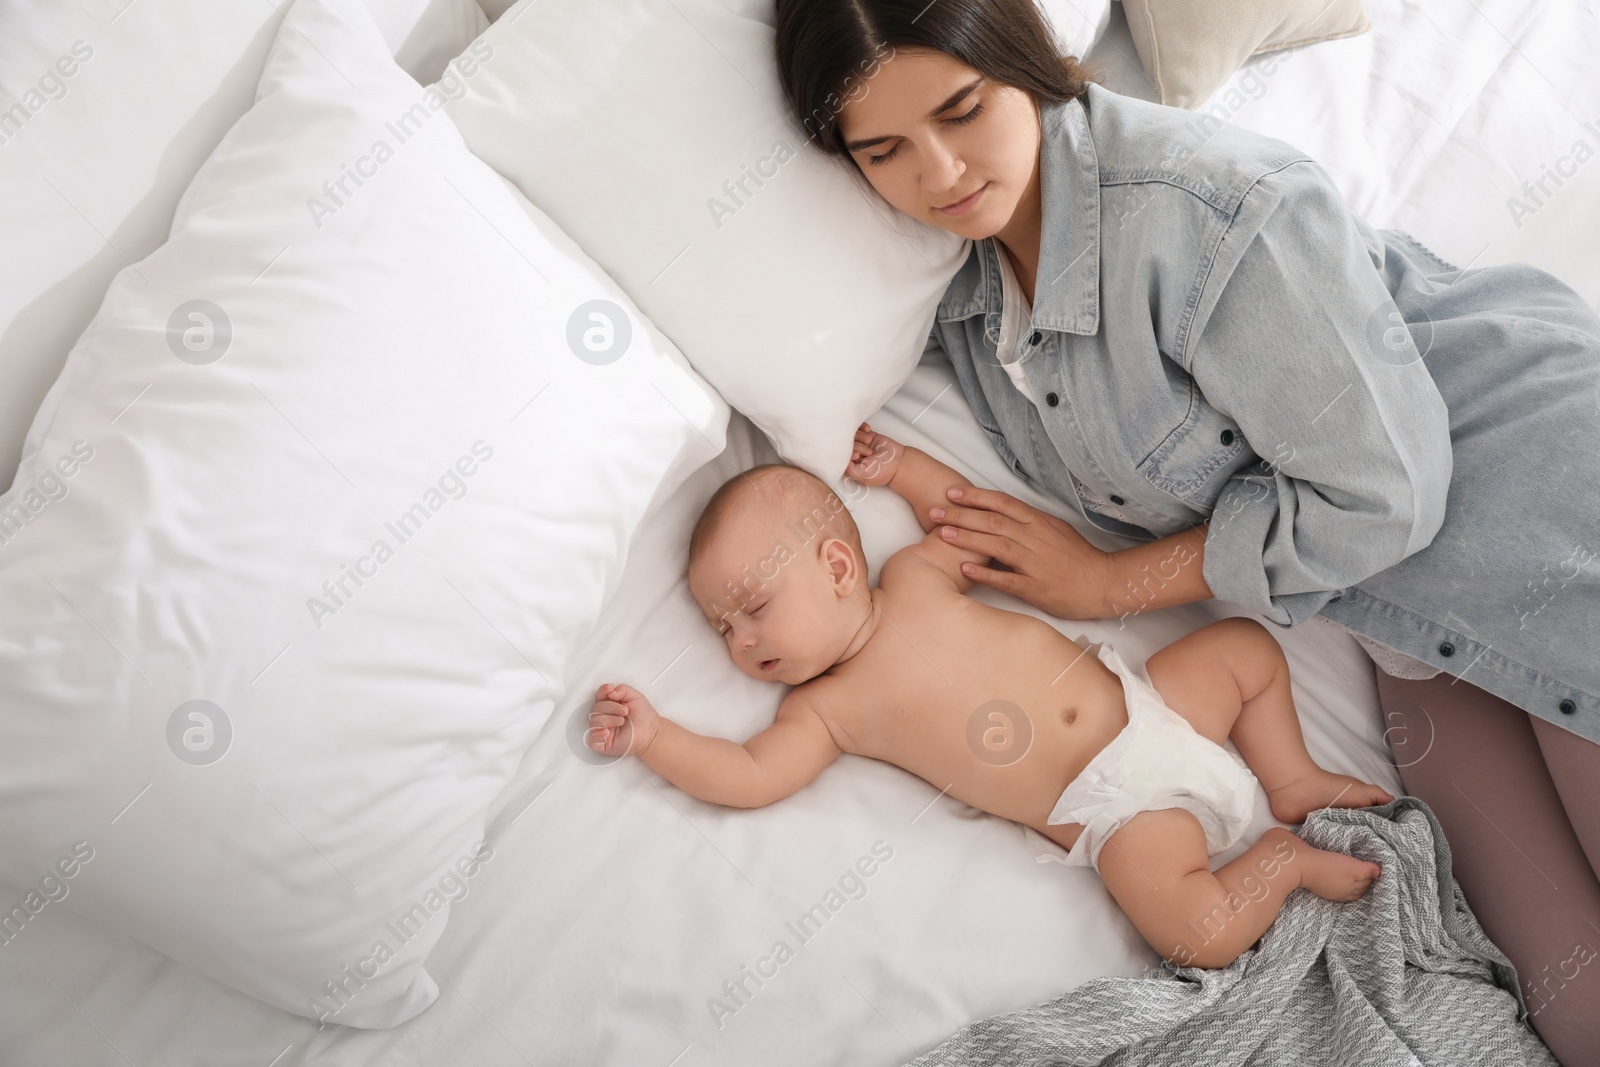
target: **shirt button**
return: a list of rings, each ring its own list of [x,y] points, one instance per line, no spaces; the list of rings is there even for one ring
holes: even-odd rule
[[[1557,705],[1562,714],[1570,715],[1575,714],[1577,709],[1575,702],[1570,699],[1564,699]]]
[[[1221,433],[1220,438],[1221,444],[1225,446],[1231,445],[1234,439],[1234,432],[1230,429],[1224,429]]]
[[[1046,398],[1047,405],[1053,407],[1058,406],[1059,402],[1058,394],[1054,392],[1048,392]]]
[[[1038,345],[1042,339],[1042,333],[1039,331],[1034,331],[1031,336],[1030,341],[1031,345]]]
[[[1125,500],[1119,496],[1114,494],[1109,498],[1113,504],[1120,506],[1125,504]]]
[[[1452,656],[1455,651],[1455,646],[1450,642],[1447,641],[1440,644],[1438,650],[1441,655],[1447,657]]]

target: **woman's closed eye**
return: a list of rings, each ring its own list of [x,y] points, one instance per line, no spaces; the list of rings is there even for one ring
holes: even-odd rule
[[[970,110],[962,115],[953,117],[944,121],[958,125],[963,125],[972,121],[982,113],[984,107],[983,103],[976,103]],[[876,165],[886,162],[893,158],[898,151],[899,144],[884,154],[868,157],[869,164]]]

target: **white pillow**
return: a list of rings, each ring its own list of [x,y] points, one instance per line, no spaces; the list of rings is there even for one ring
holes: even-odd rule
[[[824,158],[789,117],[778,85],[771,0],[606,0],[522,0],[480,38],[495,50],[463,97],[446,105],[472,150],[519,186],[610,273],[724,397],[771,437],[782,455],[831,484],[840,481],[856,428],[907,379],[923,352],[939,300],[969,251],[966,239],[906,217],[864,191],[836,161]]]
[[[399,71],[359,0],[299,0],[271,50],[257,103],[228,134],[186,192],[171,241],[117,277],[30,430],[31,450],[0,512],[0,880],[27,888],[75,856],[71,892],[61,903],[289,1012],[365,1027],[394,1026],[438,996],[423,964],[457,898],[494,851],[481,846],[484,813],[565,691],[561,672],[619,578],[631,535],[649,506],[722,450],[730,410],[574,242],[466,149],[436,96]]]
[[[1057,36],[1059,51],[1082,58],[1091,49],[1108,28],[1113,0],[1037,0]],[[482,0],[481,7],[491,21],[496,20],[512,5],[513,0]]]
[[[285,4],[260,0],[162,0],[158,3],[93,0],[8,0],[0,5],[0,234],[0,430],[0,492],[10,485],[28,424],[71,347],[94,314],[114,273],[155,250],[167,237],[176,200],[227,129],[249,108]],[[366,0],[400,64],[423,84],[439,79],[449,59],[465,49],[488,23],[474,0]]]
[[[1037,0],[1038,5],[1044,13],[1057,39],[1059,52],[1080,58],[1085,57],[1107,30],[1110,21],[1112,0]]]

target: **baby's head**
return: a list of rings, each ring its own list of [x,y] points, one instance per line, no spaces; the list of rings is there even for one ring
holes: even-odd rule
[[[857,526],[841,498],[816,476],[788,464],[764,464],[734,476],[721,486],[706,505],[690,537],[689,589],[711,626],[721,632],[736,666],[753,678],[799,685],[836,664],[871,612],[869,573]]]

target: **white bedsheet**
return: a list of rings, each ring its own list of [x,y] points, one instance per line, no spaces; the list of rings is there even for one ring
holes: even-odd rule
[[[1462,268],[1514,261],[1530,262],[1554,274],[1600,308],[1600,82],[1588,57],[1600,44],[1600,6],[1593,0],[1365,0],[1373,32],[1254,58],[1196,112],[1213,114],[1300,147],[1330,171],[1352,209],[1375,226],[1403,228],[1448,261]],[[1154,100],[1156,91],[1142,71],[1119,3],[1107,33],[1089,58],[1104,69],[1103,83],[1121,93]]]
[[[969,1019],[1046,999],[1098,973],[1134,974],[1156,961],[1090,871],[1037,860],[1032,832],[954,801],[911,774],[880,762],[845,755],[793,799],[747,812],[700,803],[670,787],[635,759],[596,767],[572,748],[598,682],[625,679],[690,728],[743,739],[770,722],[784,689],[740,674],[694,605],[681,578],[686,537],[704,499],[733,471],[774,457],[766,440],[740,417],[727,452],[646,523],[596,636],[572,666],[575,688],[537,742],[490,824],[494,854],[459,905],[429,965],[445,992],[421,1018],[390,1032],[323,1030],[231,991],[123,937],[107,936],[63,910],[42,917],[0,953],[0,1024],[7,1063],[122,1063],[111,1042],[135,1063],[213,1063],[286,1064],[637,1064],[700,1063],[902,1063]],[[1283,633],[1310,746],[1328,766],[1399,788],[1384,754],[1371,667],[1352,640],[1330,625]],[[936,453],[972,478],[1067,514],[1009,474],[970,415],[946,361],[928,362],[873,421],[887,433]],[[1059,624],[1067,633],[1107,640],[1136,660],[1199,625],[1232,612],[1213,602],[1110,623]],[[875,490],[854,509],[873,568],[918,534],[908,505],[886,490]],[[893,853],[807,941],[789,927],[880,841]],[[717,1026],[708,1003],[782,941],[794,952]],[[981,589],[974,595],[1022,611],[1022,603]],[[1257,830],[1271,824],[1260,796]]]
[[[576,756],[568,726],[601,680],[628,680],[688,727],[743,739],[770,722],[783,690],[737,672],[690,600],[681,578],[687,533],[708,494],[735,470],[773,457],[764,439],[736,417],[728,450],[647,520],[598,631],[572,665],[573,690],[526,759],[490,821],[494,856],[473,880],[429,964],[444,993],[424,1015],[391,1032],[322,1029],[240,995],[129,940],[53,907],[0,952],[0,1065],[471,1065],[899,1064],[930,1048],[968,1020],[1045,1000],[1096,974],[1134,974],[1156,961],[1091,872],[1038,861],[1029,832],[953,801],[906,771],[846,755],[797,796],[763,810],[724,810],[683,796],[633,759],[598,767]],[[1517,230],[1504,205],[1513,185],[1569,152],[1600,108],[1589,65],[1600,44],[1593,13],[1561,1],[1442,6],[1369,0],[1373,35],[1301,50],[1266,80],[1266,91],[1232,111],[1234,119],[1300,144],[1326,163],[1355,206],[1377,225],[1400,225],[1456,263],[1528,258],[1598,298],[1596,160]],[[1316,620],[1292,631],[1273,630],[1287,652],[1309,747],[1325,766],[1400,788],[1383,741],[1371,664],[1347,632]],[[931,451],[970,476],[1067,517],[1106,548],[1116,545],[1063,505],[1034,494],[1006,470],[971,417],[946,363],[928,362],[872,421],[887,433]],[[1212,602],[1106,623],[1058,624],[1066,633],[1112,641],[1131,662],[1232,609]],[[879,489],[855,509],[873,568],[919,533],[904,502]],[[893,852],[807,941],[786,926],[827,896],[874,844]],[[759,986],[747,976],[781,939],[792,951]],[[1115,25],[1098,58],[1129,56],[1125,25]],[[1138,92],[1140,80],[1125,65],[1111,87]],[[1019,611],[1025,604],[980,589],[974,595]],[[751,996],[735,1002],[723,988],[744,979]],[[1270,820],[1261,796],[1251,840]],[[738,1009],[714,1022],[712,997]],[[0,903],[20,899],[20,891],[0,884]]]

